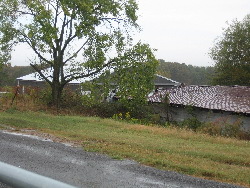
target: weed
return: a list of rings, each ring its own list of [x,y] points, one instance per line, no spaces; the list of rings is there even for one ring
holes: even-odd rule
[[[208,133],[209,135],[216,136],[220,136],[237,138],[242,139],[249,139],[250,137],[249,133],[245,132],[246,131],[241,130],[242,122],[240,118],[233,122],[230,122],[228,118],[219,118],[212,122],[209,122],[205,123],[200,127],[199,131],[203,133]]]
[[[202,126],[202,122],[201,122],[195,117],[190,117],[192,118],[188,118],[184,120],[184,121],[179,124],[181,127],[185,127],[192,130],[196,131],[198,128]]]
[[[13,106],[5,110],[6,113],[14,114],[17,110],[16,106]]]

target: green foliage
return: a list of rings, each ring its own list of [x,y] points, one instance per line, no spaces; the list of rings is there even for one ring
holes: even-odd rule
[[[171,62],[167,62],[163,60],[159,60],[159,65],[157,69],[157,73],[161,75],[172,79],[177,81],[181,83],[184,83],[190,85],[207,85],[211,84],[211,80],[213,75],[214,75],[214,67],[201,67],[189,65],[187,65],[183,63]]]
[[[108,95],[109,91],[113,88],[111,87],[110,86],[109,80],[110,81],[107,76],[102,76],[102,77],[92,81],[83,83],[81,85],[81,89],[80,93],[82,94],[81,99],[81,101],[82,105],[88,108],[94,107],[97,105],[101,105],[101,103],[105,103],[106,102],[105,100]],[[108,72],[107,73],[108,75]]]
[[[62,90],[61,108],[62,109],[69,109],[73,110],[75,109],[80,110],[78,109],[82,107],[82,102],[84,101],[82,97],[78,92],[72,91],[72,90],[68,88],[64,88],[63,92]],[[31,89],[31,92],[25,93],[27,94],[33,98],[37,98],[37,102],[47,105],[49,105],[50,104],[52,100],[51,97],[51,88],[48,86],[45,87],[45,88],[34,90],[35,89]]]
[[[188,114],[192,116],[188,118],[178,124],[179,126],[187,128],[195,131],[200,127],[201,127],[203,123],[200,121],[198,119],[195,113],[195,109],[192,105],[189,105],[185,106],[185,108]]]
[[[8,59],[13,46],[19,43],[24,43],[32,49],[36,58],[32,61],[31,65],[50,86],[52,90],[52,103],[57,106],[61,101],[63,89],[67,83],[73,80],[81,78],[94,76],[112,68],[116,70],[129,67],[133,68],[138,63],[150,63],[155,64],[155,60],[152,51],[148,45],[144,45],[139,43],[133,47],[132,44],[131,32],[138,28],[137,19],[137,14],[138,6],[135,0],[60,0],[41,1],[39,0],[28,0],[24,1],[18,0],[2,0],[0,4],[0,42],[1,52],[0,57],[4,57]],[[43,71],[43,68],[52,67],[53,76],[51,80]],[[69,67],[69,74],[63,74],[67,64]]]
[[[119,102],[126,106],[131,112],[135,112],[138,106],[145,105],[147,101],[147,97],[148,93],[154,89],[154,84],[153,82],[154,76],[158,62],[155,59],[152,53],[149,49],[147,45],[138,44],[130,52],[134,51],[126,61],[127,61],[126,65],[116,71],[112,76],[113,81],[116,83],[118,89],[117,94],[119,97]],[[139,56],[138,58],[138,54],[142,54]]]
[[[161,120],[160,114],[152,114],[150,117],[150,122],[152,122],[154,124],[159,124],[160,122],[160,118]]]
[[[18,111],[16,107],[14,106],[10,108],[9,108],[6,110],[4,111],[7,113],[13,114],[17,112]]]
[[[150,120],[149,119],[151,113],[150,108],[150,107],[146,105],[137,106],[134,111],[133,111],[125,105],[119,102],[114,102],[112,103],[104,101],[102,102],[94,102],[90,105],[85,105],[88,103],[84,102],[81,109],[85,112],[83,113],[90,115],[103,117],[108,118],[112,118],[122,120],[127,120],[131,121],[133,120],[137,122],[141,121],[147,123],[152,121]],[[89,102],[89,97],[87,102]]]
[[[96,102],[91,105],[91,106],[85,103],[83,104],[82,108],[82,112],[88,115],[95,116],[103,117],[108,118],[110,118],[114,116],[114,114],[125,113],[126,113],[127,109],[123,107],[120,103],[114,103],[104,102],[98,103]]]
[[[0,87],[9,86],[13,86],[17,85],[16,80],[16,78],[29,74],[35,71],[29,66],[15,66],[13,67],[9,65],[11,64],[6,64],[8,65],[4,65],[0,71]]]
[[[196,118],[198,117],[191,117],[184,120],[180,125],[183,127],[194,130],[195,131],[200,127],[202,126],[202,122],[201,122]]]
[[[191,105],[187,105],[186,104],[185,109],[189,115],[193,116],[191,117],[196,117],[195,111],[195,107]]]
[[[83,99],[86,100],[85,104],[91,106],[95,103],[102,103],[109,95],[110,91],[116,90],[116,96],[119,100],[115,103],[119,103],[123,108],[128,110],[134,117],[144,117],[145,113],[140,109],[145,107],[147,103],[147,97],[148,93],[153,90],[154,86],[153,80],[156,67],[158,63],[155,59],[153,54],[150,49],[148,45],[140,44],[140,43],[136,45],[135,44],[134,48],[127,52],[126,57],[121,59],[117,61],[113,72],[106,71],[100,78],[93,81],[82,84],[82,90],[91,92],[90,94],[83,96]]]
[[[213,59],[215,63],[216,75],[213,80],[214,84],[229,85],[239,85],[250,86],[250,54],[249,50],[250,46],[250,15],[248,15],[241,21],[235,20],[230,24],[229,24],[228,28],[224,29],[223,35],[217,40],[214,46],[210,51],[210,55],[212,59]]]
[[[48,105],[51,101],[52,100],[51,97],[51,89],[50,88],[46,88],[42,90],[40,94],[41,94],[41,97],[40,98],[42,103],[46,105]]]

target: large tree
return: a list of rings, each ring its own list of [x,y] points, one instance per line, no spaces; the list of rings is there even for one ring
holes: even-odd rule
[[[210,54],[211,58],[215,61],[215,68],[216,74],[214,78],[214,84],[229,85],[243,85],[250,86],[250,15],[247,15],[242,21],[234,20],[224,31],[222,37],[218,38],[213,48],[211,49]]]
[[[149,46],[139,43],[132,47],[132,43],[131,32],[139,28],[137,24],[137,14],[138,6],[135,0],[0,0],[0,43],[3,57],[8,57],[15,44],[22,43],[27,44],[33,51],[35,55],[30,64],[51,87],[52,91],[52,104],[59,105],[64,86],[71,81],[76,79],[93,76],[102,73],[111,68],[116,70],[127,66],[130,62],[137,63],[155,62],[155,58]],[[43,69],[51,66],[52,76],[47,76]],[[65,75],[65,67],[69,67],[67,73]]]

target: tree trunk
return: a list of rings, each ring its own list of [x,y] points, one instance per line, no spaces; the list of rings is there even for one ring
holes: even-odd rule
[[[61,82],[53,82],[52,85],[52,99],[51,103],[53,107],[54,106],[58,109],[60,107],[62,94],[63,88],[60,83]]]
[[[59,63],[55,63],[53,74],[53,79],[51,87],[52,91],[52,102],[51,100],[52,106],[54,106],[58,109],[60,106],[61,99],[62,95],[63,87],[60,81],[60,68]]]
[[[64,86],[64,84],[62,83],[64,80],[63,58],[63,54],[61,50],[60,42],[58,39],[56,42],[57,46],[54,52],[54,56],[53,75],[53,80],[51,85],[52,89],[52,105],[56,107],[57,109],[60,107],[62,94]]]

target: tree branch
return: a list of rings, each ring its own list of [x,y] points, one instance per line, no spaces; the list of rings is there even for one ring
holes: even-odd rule
[[[107,17],[105,18],[100,18],[100,20],[113,20],[119,22],[120,21],[124,21],[124,19],[114,17],[110,18],[112,17]]]
[[[70,42],[78,36],[76,34],[74,35],[73,36],[68,38],[65,42],[64,46],[62,50],[62,52],[64,52]]]
[[[38,19],[37,21],[43,28],[47,28],[46,27],[42,21]],[[34,18],[38,15],[36,14],[35,14],[31,8],[28,9],[32,12],[31,13],[30,15],[34,16]],[[54,51],[55,49],[55,48],[53,44],[53,43],[52,39],[50,42],[52,43],[47,45],[50,45],[48,46],[53,45],[51,47]]]
[[[35,64],[30,63],[30,66],[35,69],[35,71],[39,73],[39,74],[45,81],[51,85],[52,85],[52,83],[42,72]]]
[[[51,65],[52,65],[52,63],[44,57],[41,55],[41,52],[40,54],[34,45],[32,45],[32,40],[23,33],[20,32],[20,33],[25,39],[25,41],[24,42],[28,44],[32,49],[35,53],[36,54],[37,54],[40,59]]]
[[[57,24],[59,13],[58,15],[59,7],[59,1],[56,2],[56,7],[55,7],[52,5],[54,8],[56,12],[55,15],[54,27],[55,29]]]
[[[63,23],[62,26],[59,40],[59,44],[57,44],[61,46],[63,41],[63,39],[65,28],[66,25],[65,25],[67,18],[67,17],[68,16],[64,15]]]
[[[69,22],[70,24],[70,29],[69,27],[70,31],[69,36],[68,37],[64,44],[64,46],[62,50],[63,54],[68,45],[73,39],[77,37],[77,36],[75,33],[72,37],[73,29],[73,18],[71,18],[67,24],[67,26]]]
[[[87,43],[89,40],[89,38],[75,53],[73,53],[73,55],[67,59],[64,63],[65,64],[72,59],[78,55],[78,54],[83,48]]]
[[[116,58],[115,58],[111,60],[107,63],[101,67],[96,69],[97,70],[90,72],[92,73],[84,74],[80,74],[77,76],[73,76],[75,75],[74,73],[69,75],[65,76],[65,82],[63,83],[64,85],[70,82],[71,81],[76,80],[78,79],[87,77],[92,76],[100,72],[105,68],[112,64],[113,63],[118,59]],[[70,79],[66,80],[67,78],[71,77]]]
[[[17,11],[17,13],[22,13],[20,14],[26,15],[37,16],[35,14],[31,12]]]

